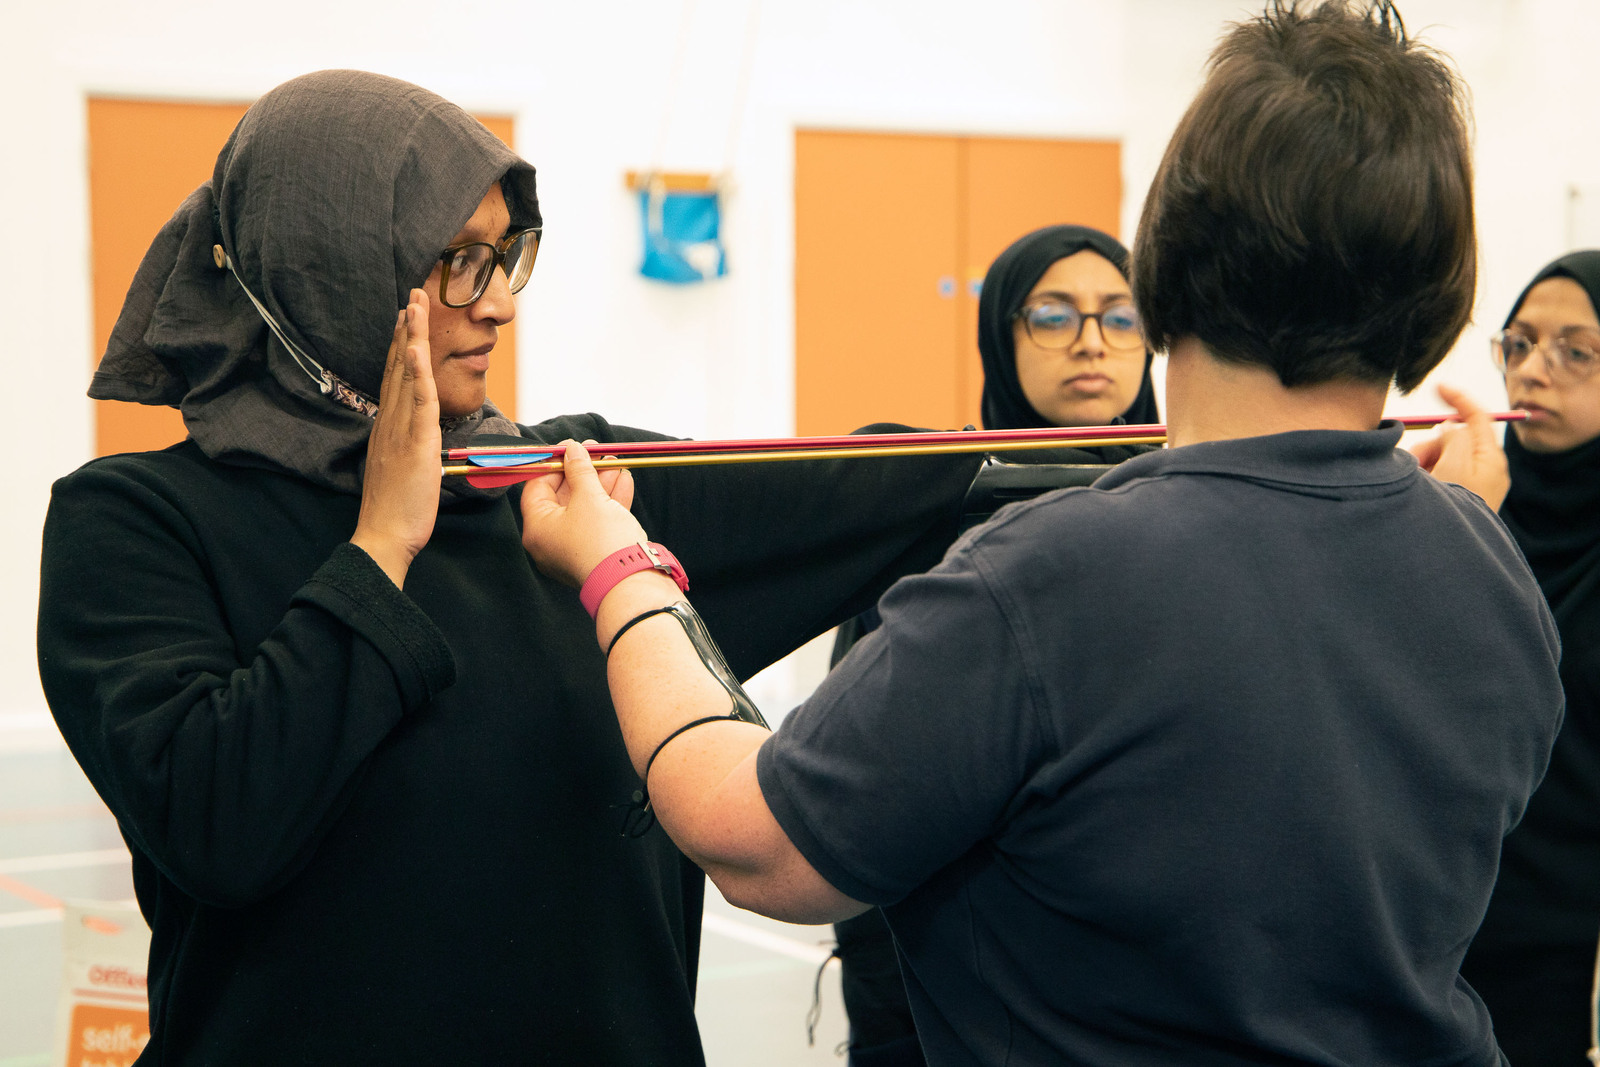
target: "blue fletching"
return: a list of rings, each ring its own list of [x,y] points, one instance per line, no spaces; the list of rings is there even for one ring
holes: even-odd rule
[[[555,456],[551,451],[541,453],[503,453],[480,455],[472,455],[467,457],[469,462],[475,465],[485,467],[505,467],[551,460]]]

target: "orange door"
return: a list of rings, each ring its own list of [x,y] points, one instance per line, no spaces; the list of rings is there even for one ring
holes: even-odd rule
[[[950,427],[958,396],[952,354],[960,304],[956,298],[959,231],[952,221],[959,215],[958,139],[947,137],[902,137],[818,131],[797,131],[795,167],[796,426],[800,434],[840,433],[877,420],[938,428]]]
[[[158,230],[188,194],[211,176],[217,154],[248,105],[93,98],[88,100],[94,346],[89,369],[98,363],[137,266]],[[175,409],[111,401],[96,401],[96,455],[163,448],[185,437],[181,418]],[[509,415],[515,418],[515,324],[502,330],[488,380],[489,396]],[[479,116],[487,127],[509,145],[514,140],[512,119]]]
[[[982,376],[976,345],[977,293],[990,261],[1014,239],[1042,225],[1071,221],[1117,234],[1121,202],[1120,147],[1116,142],[848,133],[803,130],[796,133],[795,211],[796,423],[799,434],[840,433],[871,421],[889,420],[944,429],[978,423]]]

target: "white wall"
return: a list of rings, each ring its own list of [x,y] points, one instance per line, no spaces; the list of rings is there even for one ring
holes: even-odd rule
[[[11,5],[0,91],[13,104],[0,113],[0,218],[9,254],[0,258],[0,313],[13,400],[0,437],[13,461],[2,476],[9,505],[0,534],[0,719],[41,709],[32,652],[39,532],[51,480],[89,458],[91,427],[85,389],[90,359],[84,96],[89,92],[202,99],[249,99],[298,72],[353,65],[417,81],[468,107],[516,115],[520,151],[538,167],[547,231],[535,279],[520,299],[520,412],[524,418],[595,409],[618,421],[686,435],[783,434],[792,430],[792,145],[795,126],[1124,138],[1129,233],[1168,134],[1199,82],[1203,59],[1222,21],[1250,11],[1231,0],[779,0],[693,0],[602,4],[339,0],[286,0],[268,7],[181,0],[80,0],[67,15],[39,4]],[[1590,243],[1600,244],[1600,139],[1585,102],[1585,42],[1600,39],[1600,7],[1580,0],[1409,0],[1408,24],[1455,57],[1475,91],[1483,266],[1478,322],[1441,372],[1487,401],[1501,400],[1484,344],[1521,282],[1565,246],[1574,214]],[[648,166],[734,171],[725,220],[731,276],[695,289],[660,287],[637,277],[638,221],[621,173]],[[1395,404],[1393,410],[1433,410],[1431,394]],[[1574,183],[1590,191],[1575,214],[1566,191]],[[742,57],[750,55],[748,89],[739,93]]]

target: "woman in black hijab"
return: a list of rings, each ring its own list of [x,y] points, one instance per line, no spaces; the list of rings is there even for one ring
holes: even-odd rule
[[[1098,230],[1076,225],[1054,225],[1033,231],[1008,246],[988,269],[980,296],[978,338],[985,376],[981,412],[986,429],[1014,429],[1119,423],[1146,424],[1160,422],[1150,370],[1153,355],[1145,348],[1128,281],[1128,252],[1118,241]],[[850,1067],[917,1067],[924,1064],[889,929],[876,908],[836,925],[843,997],[851,1026]],[[1145,446],[1061,449],[1033,458],[1097,470],[1147,450]],[[842,627],[831,659],[836,665],[858,639],[878,624],[875,608]]]
[[[254,104],[224,146],[211,179],[178,208],[142,261],[90,391],[95,396],[180,407],[190,437],[167,451],[99,458],[55,484],[44,536],[38,641],[40,676],[63,736],[119,822],[152,938],[149,983],[151,1038],[140,1063],[702,1065],[693,1007],[704,878],[659,830],[625,816],[640,784],[621,741],[590,619],[574,591],[536,572],[520,542],[520,490],[478,490],[440,476],[440,448],[491,431],[541,442],[657,437],[584,414],[521,427],[502,417],[482,391],[498,328],[511,319],[542,225],[532,168],[458,107],[414,85],[358,71],[327,71],[286,82]],[[975,456],[640,471],[634,511],[667,537],[695,585],[699,612],[741,678],[868,606],[899,575],[933,566],[953,539]]]
[[[1600,372],[1600,250],[1566,254],[1543,269],[1522,293],[1492,344],[1511,405],[1531,412],[1527,422],[1513,424],[1505,442],[1512,484],[1499,512],[1527,558],[1554,615],[1562,641],[1561,675],[1568,705],[1546,775],[1519,825],[1505,839],[1499,877],[1486,917],[1461,970],[1489,1007],[1501,1046],[1512,1063],[1580,1066],[1590,1045],[1590,1001],[1600,929]]]
[[[1159,423],[1151,370],[1152,355],[1144,346],[1128,282],[1128,252],[1117,240],[1095,229],[1058,224],[1033,231],[1010,245],[988,269],[980,296],[978,338],[985,377],[981,411],[986,429],[1006,429],[1057,426]]]

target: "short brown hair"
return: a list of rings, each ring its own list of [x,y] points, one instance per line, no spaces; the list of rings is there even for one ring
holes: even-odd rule
[[[1409,392],[1445,357],[1469,319],[1475,289],[1476,259],[1467,109],[1462,85],[1443,57],[1410,40],[1392,3],[1276,0],[1261,17],[1233,25],[1211,56],[1207,81],[1179,124],[1146,200],[1133,255],[1133,287],[1153,348],[1166,348],[1182,336],[1197,336],[1220,360],[1271,367],[1288,387],[1340,380],[1389,383]]]

